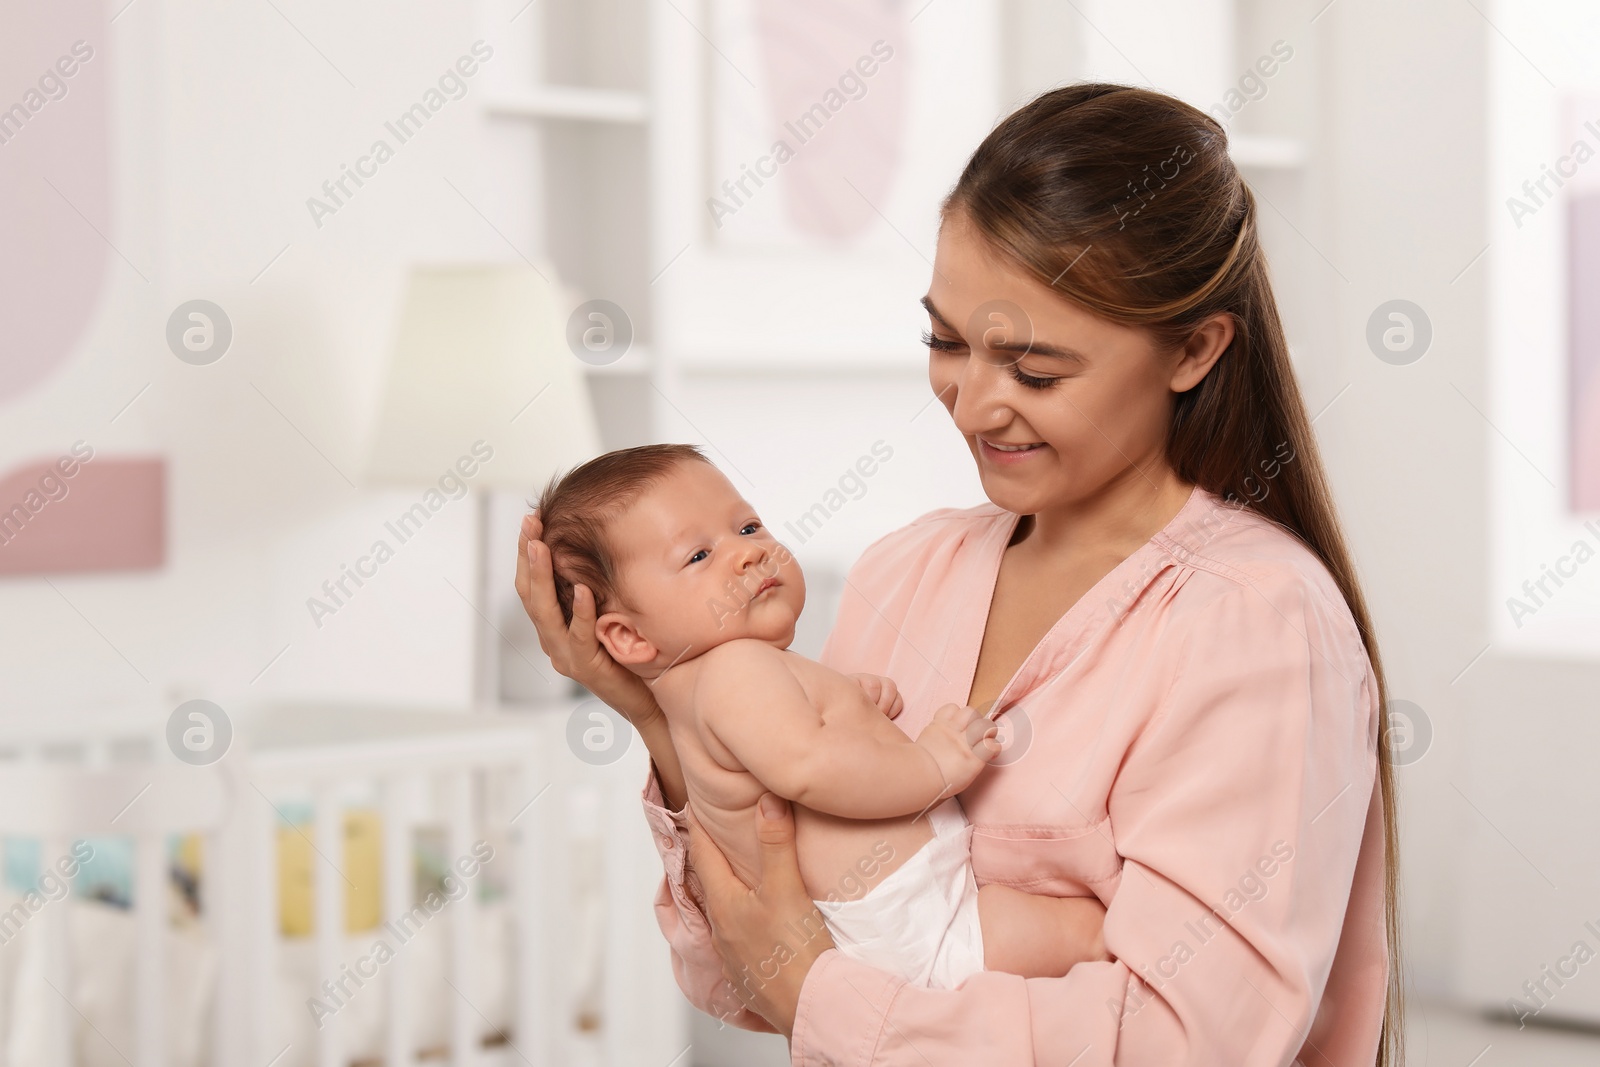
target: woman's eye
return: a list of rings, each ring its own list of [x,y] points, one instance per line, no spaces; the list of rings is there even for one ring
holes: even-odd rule
[[[703,550],[698,550],[689,558],[688,562],[691,563],[697,562],[702,558],[704,558],[707,554],[706,550],[702,549]]]
[[[1025,373],[1013,365],[1012,370],[1012,377],[1020,384],[1029,389],[1043,389],[1053,385],[1061,379],[1050,377],[1036,377]]]
[[[965,343],[935,336],[930,330],[923,330],[921,342],[932,351],[943,352],[959,351],[966,347]],[[1013,378],[1020,384],[1029,389],[1043,389],[1051,386],[1061,379],[1053,377],[1038,377],[1027,374],[1013,364],[1011,371]]]

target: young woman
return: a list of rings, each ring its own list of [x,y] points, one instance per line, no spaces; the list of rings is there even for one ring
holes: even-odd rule
[[[785,1033],[794,1064],[893,1067],[965,1065],[1367,1065],[1399,1063],[1394,813],[1382,663],[1290,362],[1258,237],[1255,200],[1228,157],[1224,131],[1204,113],[1155,91],[1080,83],[1045,93],[1007,118],[980,144],[945,202],[927,307],[930,384],[972,451],[989,504],[934,511],[871,544],[852,570],[822,661],[839,670],[893,677],[906,703],[896,722],[913,737],[941,703],[964,702],[1010,726],[1006,752],[960,796],[972,827],[975,877],[1035,895],[1041,908],[1103,907],[1104,961],[1083,963],[1057,979],[979,972],[955,989],[921,989],[841,954],[819,928],[798,874],[787,804],[763,820],[761,884],[744,885],[684,808],[681,773],[649,688],[612,662],[594,640],[592,596],[581,589],[572,626],[563,626],[536,518],[525,521],[517,585],[551,660],[634,722],[654,759],[643,802],[667,873],[655,904],[679,982],[692,1003],[741,1027]]]

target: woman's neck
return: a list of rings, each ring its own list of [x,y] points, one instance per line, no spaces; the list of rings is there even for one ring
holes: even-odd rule
[[[1170,522],[1191,496],[1193,487],[1164,464],[1159,471],[1133,471],[1105,486],[1093,496],[1056,507],[1049,507],[1020,519],[1008,547],[1025,547],[1025,554],[1043,559],[1106,554],[1122,560],[1140,547]]]

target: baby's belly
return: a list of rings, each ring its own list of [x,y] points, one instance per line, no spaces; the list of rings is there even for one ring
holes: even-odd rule
[[[895,870],[933,837],[927,814],[879,820],[853,820],[831,816],[796,805],[796,842],[802,878],[813,900],[858,900]]]

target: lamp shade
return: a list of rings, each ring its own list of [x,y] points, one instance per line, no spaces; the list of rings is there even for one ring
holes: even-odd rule
[[[536,492],[551,475],[594,456],[600,447],[582,364],[567,347],[558,289],[531,267],[494,265],[416,267],[409,276],[364,472],[367,482],[377,485],[430,485],[452,470],[474,469],[468,483],[479,488]]]

